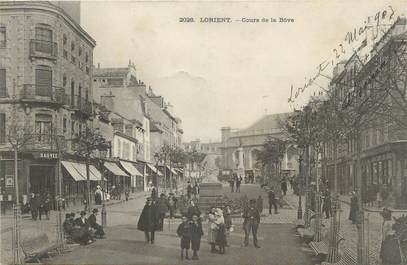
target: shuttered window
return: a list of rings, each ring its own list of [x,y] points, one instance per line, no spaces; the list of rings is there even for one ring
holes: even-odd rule
[[[36,95],[43,96],[51,96],[52,82],[52,71],[49,69],[36,69]]]
[[[35,31],[35,39],[37,40],[35,49],[40,52],[52,54],[52,30],[38,27]]]
[[[6,79],[6,70],[4,69],[0,69],[0,97],[5,97],[7,96]]]
[[[0,143],[4,143],[6,139],[6,132],[5,119],[5,115],[4,113],[0,113]]]
[[[0,48],[5,48],[6,46],[6,27],[2,26],[4,27],[0,27]]]

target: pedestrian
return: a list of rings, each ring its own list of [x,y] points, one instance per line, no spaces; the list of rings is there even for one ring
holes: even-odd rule
[[[174,217],[177,205],[177,201],[173,193],[170,193],[168,199],[168,206],[170,215],[170,219],[172,219]]]
[[[37,193],[36,196],[37,197],[39,202],[37,203],[39,203],[38,210],[38,216],[39,220],[42,220],[42,216],[44,212],[45,195],[46,194],[41,195]]]
[[[164,221],[165,216],[168,211],[168,202],[166,197],[164,193],[161,193],[160,197],[158,200],[158,205],[157,203],[159,218],[159,225],[160,231],[163,231]]]
[[[276,197],[273,187],[271,187],[268,193],[268,197],[269,211],[269,215],[273,214],[272,213],[272,207],[274,207],[274,210],[275,214],[278,214],[277,200]]]
[[[80,217],[76,218],[74,222],[75,226],[79,228],[77,233],[75,236],[75,240],[79,242],[80,244],[85,245],[94,242],[94,240],[92,236],[90,231],[90,227],[88,221],[86,217],[86,213],[85,211],[81,211],[80,213]]]
[[[72,236],[73,228],[74,225],[72,220],[70,212],[65,214],[65,219],[63,223],[63,226],[64,236],[68,241],[72,240]]]
[[[211,253],[217,253],[216,244],[217,232],[218,232],[217,228],[215,212],[216,212],[215,208],[213,207],[208,214],[208,243],[210,244],[211,248]]]
[[[287,181],[285,177],[284,177],[281,182],[281,190],[283,191],[283,195],[286,196],[287,190]]]
[[[32,217],[32,220],[37,220],[38,214],[39,203],[38,199],[39,200],[34,193],[31,194],[30,205],[30,209]]]
[[[226,232],[225,223],[222,210],[218,208],[217,208],[215,212],[215,216],[216,218],[215,222],[217,226],[216,244],[219,248],[219,254],[225,254],[225,247],[227,244],[226,236]]]
[[[192,188],[192,194],[194,199],[197,199],[198,193],[198,187],[196,182]]]
[[[242,180],[242,176],[238,176],[240,177],[237,177],[236,184],[236,192],[240,193],[240,188]]]
[[[91,228],[95,230],[95,236],[97,236],[99,238],[104,238],[105,233],[102,226],[98,224],[96,220],[96,216],[98,212],[98,208],[97,210],[96,208],[92,210],[92,214],[89,216],[88,221],[90,228]]]
[[[253,238],[253,243],[256,248],[261,248],[258,244],[257,233],[260,222],[260,214],[257,208],[256,207],[256,200],[251,198],[249,207],[245,208],[243,214],[243,220],[244,218],[243,226],[245,234],[244,246],[248,246],[250,232],[252,232]]]
[[[187,197],[189,201],[191,198],[192,190],[192,186],[190,182],[188,182],[187,189]]]
[[[359,207],[358,203],[358,199],[355,192],[353,190],[351,193],[350,205],[349,220],[351,220],[353,224],[356,224],[357,222]]]
[[[199,259],[198,254],[199,248],[200,250],[200,245],[201,237],[204,235],[202,227],[202,224],[198,215],[193,215],[191,225],[191,241],[193,253],[192,260],[197,260]]]
[[[101,187],[98,185],[95,192],[94,198],[95,202],[95,205],[101,205],[102,203],[102,194]]]
[[[189,219],[185,216],[184,217],[183,215],[181,224],[178,226],[177,230],[177,234],[180,238],[181,256],[181,260],[183,260],[184,258],[184,249],[185,251],[185,259],[190,260],[189,259],[188,252],[190,248],[191,240],[191,223]]]
[[[256,202],[256,205],[259,212],[261,214],[263,210],[263,199],[260,194]]]
[[[124,191],[125,195],[125,201],[128,201],[129,199],[130,194],[130,190],[127,186]]]
[[[234,187],[235,183],[233,175],[229,181],[229,184],[231,189],[231,193],[235,192],[234,191]]]
[[[157,190],[155,186],[152,186],[151,193],[151,197],[153,201],[154,199],[154,201],[158,199],[158,197]]]
[[[401,255],[401,251],[399,241],[395,234],[395,232],[393,229],[394,222],[392,219],[392,213],[388,208],[384,208],[380,215],[383,217],[382,232],[382,239],[380,253],[380,258],[383,265],[392,264],[401,264],[402,262]]]
[[[329,190],[327,189],[324,194],[323,199],[323,205],[322,209],[325,214],[326,219],[328,219],[331,215],[332,217],[332,209],[331,196]]]
[[[155,231],[158,230],[159,226],[159,217],[156,204],[153,202],[152,198],[147,198],[146,204],[145,205],[139,218],[137,226],[138,230],[143,231],[144,231],[147,245],[149,243],[154,244],[155,237]]]
[[[194,200],[190,200],[189,205],[187,211],[187,215],[186,215],[189,219],[193,219],[192,218],[193,215],[197,215],[199,218],[201,214],[201,212],[198,206],[196,205]]]

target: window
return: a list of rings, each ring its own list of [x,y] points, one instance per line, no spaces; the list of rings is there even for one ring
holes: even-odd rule
[[[75,87],[75,83],[72,79],[71,84],[71,105],[74,105],[74,101]]]
[[[63,83],[62,81],[63,85],[63,88],[66,88],[67,82],[67,78],[65,74],[63,76]]]
[[[38,69],[36,69],[36,83],[35,87],[36,95],[41,96],[51,96],[52,84],[52,72],[50,68],[48,67],[42,67]]]
[[[2,26],[4,27],[0,27],[0,48],[5,48],[6,46],[6,27]]]
[[[68,59],[68,53],[64,48],[63,53],[63,57],[66,59]]]
[[[74,65],[76,63],[76,59],[72,54],[71,59],[71,61]]]
[[[88,52],[85,52],[85,62],[88,63],[89,61],[89,56]]]
[[[42,143],[47,142],[51,140],[50,136],[52,131],[52,117],[51,115],[43,114],[36,114],[35,117],[35,136],[38,141]]]
[[[78,51],[78,55],[79,57],[82,56],[82,47],[79,47]]]
[[[6,69],[0,69],[0,97],[7,97],[6,79]]]
[[[6,140],[6,130],[5,117],[5,113],[0,113],[0,143],[4,143]]]
[[[67,43],[67,38],[66,34],[63,34],[63,45],[66,45]]]
[[[74,136],[75,132],[75,122],[73,121],[71,121],[71,135]]]
[[[65,134],[67,131],[67,119],[65,118],[63,118],[63,133]]]
[[[72,40],[71,45],[71,51],[72,53],[75,49],[75,44]]]
[[[35,46],[35,50],[39,52],[47,53],[52,54],[52,30],[46,28],[38,27],[35,30],[35,37],[36,41]]]

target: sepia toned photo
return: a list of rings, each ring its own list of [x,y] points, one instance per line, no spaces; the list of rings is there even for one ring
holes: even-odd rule
[[[113,264],[168,265],[172,264],[261,265],[407,265],[407,0],[259,1],[176,1],[105,1],[93,0],[71,1],[0,1],[0,264]]]

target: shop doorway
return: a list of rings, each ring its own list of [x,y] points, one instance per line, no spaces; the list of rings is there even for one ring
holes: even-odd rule
[[[44,195],[48,193],[52,199],[55,198],[55,167],[51,165],[38,165],[34,166],[30,166],[30,172],[29,176],[30,182],[30,193],[41,194],[39,195]]]

